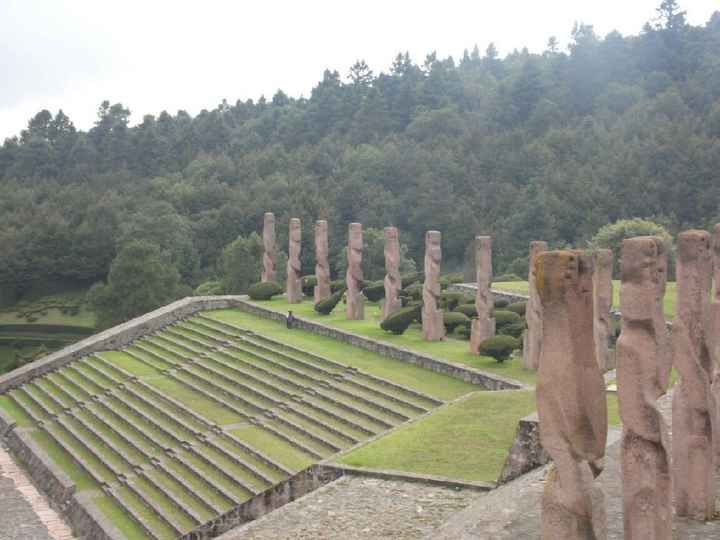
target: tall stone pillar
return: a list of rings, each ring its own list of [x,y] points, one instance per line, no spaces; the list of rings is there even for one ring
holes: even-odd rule
[[[346,311],[347,318],[351,320],[360,320],[364,319],[364,298],[361,292],[363,280],[362,264],[363,244],[363,237],[362,224],[358,223],[350,223],[349,228],[348,237],[346,282],[347,286],[346,296],[347,300]]]
[[[527,329],[523,335],[523,351],[522,364],[526,369],[537,370],[539,365],[542,343],[543,324],[541,303],[537,292],[535,274],[535,262],[538,255],[543,252],[548,250],[548,244],[543,241],[532,241],[530,245],[529,253],[528,294],[529,295],[526,308],[526,321]]]
[[[314,228],[315,244],[315,255],[316,259],[315,274],[317,283],[314,289],[314,298],[315,304],[330,296],[331,292],[330,283],[330,272],[328,258],[329,249],[328,248],[328,225],[326,220],[317,220]]]
[[[599,367],[603,373],[613,368],[609,352],[609,342],[611,331],[610,311],[612,306],[613,292],[612,274],[614,260],[612,250],[608,249],[602,249],[594,252],[594,259],[595,267],[593,288],[594,292],[595,326],[595,338]]]
[[[657,335],[654,319],[658,309],[662,311],[663,295],[659,294],[666,280],[667,259],[662,241],[659,237],[644,236],[627,239],[622,243],[620,305],[622,316],[622,329],[616,345],[616,361],[619,407],[623,425],[621,452],[624,534],[625,540],[672,540],[671,477],[668,429],[655,401],[667,390],[661,383],[660,359],[667,344],[664,334]]]
[[[301,221],[297,218],[291,218],[289,225],[289,243],[287,269],[286,296],[289,303],[292,304],[301,303],[303,295],[302,286],[301,263],[300,257],[301,251]]]
[[[385,298],[382,311],[382,321],[402,308],[402,304],[398,294],[401,288],[400,263],[400,248],[398,230],[396,227],[384,227],[385,243],[384,251],[386,275],[384,279]]]
[[[424,266],[425,278],[422,295],[423,296],[422,319],[423,336],[426,341],[439,341],[445,336],[445,328],[443,318],[443,311],[439,309],[439,298],[441,290],[439,282],[442,256],[441,247],[441,233],[437,231],[430,231],[426,232]]]
[[[710,305],[707,334],[709,338],[709,346],[712,362],[711,394],[714,400],[713,419],[713,440],[716,464],[720,464],[720,224],[715,224],[712,245],[713,258],[714,294]]]
[[[476,236],[475,242],[476,284],[477,288],[475,303],[477,318],[473,319],[471,328],[470,351],[477,354],[479,350],[480,343],[484,340],[495,335],[495,320],[492,316],[493,310],[493,299],[491,291],[492,273],[492,238],[488,236]]]
[[[605,384],[595,357],[593,298],[593,258],[578,251],[550,251],[538,254],[535,264],[537,290],[541,303],[543,318],[542,348],[536,391],[542,447],[553,457],[554,465],[546,480],[542,501],[542,538],[572,540],[606,538],[605,513],[602,492],[594,486],[594,478],[601,470],[605,450],[608,424]]]
[[[704,318],[709,309],[712,263],[710,248],[710,236],[706,231],[691,230],[679,233],[677,243],[677,268],[676,272],[677,290],[676,316],[672,327],[673,363],[680,376],[674,388],[672,407],[672,421],[673,489],[676,515],[699,520],[711,519],[715,511],[714,474],[714,456],[711,425],[714,414],[714,400],[710,391],[711,364]]]
[[[264,252],[263,257],[263,268],[261,278],[262,282],[276,281],[276,274],[275,267],[276,253],[275,218],[274,214],[269,211],[264,214],[263,237]]]

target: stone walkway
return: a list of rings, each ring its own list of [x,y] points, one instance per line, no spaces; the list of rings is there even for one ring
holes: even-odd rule
[[[4,448],[0,446],[0,540],[73,540],[72,532],[56,512],[50,508],[44,496],[40,494],[23,471],[14,461]]]
[[[223,540],[358,540],[385,539],[406,540],[423,538],[452,515],[483,496],[483,492],[433,487],[415,483],[346,476],[253,522],[235,529],[219,537]]]

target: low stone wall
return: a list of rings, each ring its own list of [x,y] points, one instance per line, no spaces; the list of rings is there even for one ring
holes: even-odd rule
[[[498,484],[506,483],[540,466],[544,465],[550,461],[550,457],[540,444],[539,421],[537,411],[519,420],[515,438],[498,480]]]
[[[4,409],[0,409],[0,439],[4,438],[6,433],[15,426],[15,422],[13,418],[7,413],[6,413]]]
[[[85,339],[0,376],[0,394],[25,383],[38,376],[57,369],[83,356],[98,351],[122,348],[141,336],[158,330],[181,319],[200,311],[235,307],[242,298],[237,296],[210,296],[208,297],[188,297],[180,300]]]
[[[502,390],[526,388],[525,384],[514,380],[456,364],[375,340],[300,317],[296,317],[294,325],[298,328],[346,343],[401,361],[414,364],[424,368],[478,385],[488,390]],[[239,300],[236,305],[239,309],[257,316],[284,322],[286,318],[284,314],[245,300]]]
[[[252,498],[215,519],[180,537],[179,540],[203,540],[216,537],[238,526],[256,519],[341,477],[343,472],[314,465],[281,483]]]

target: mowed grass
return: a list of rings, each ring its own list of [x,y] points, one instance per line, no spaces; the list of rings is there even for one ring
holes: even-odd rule
[[[312,300],[306,300],[299,304],[288,304],[284,297],[277,297],[269,301],[255,302],[259,305],[283,313],[291,309],[296,316],[312,320],[376,340],[455,363],[471,367],[490,373],[514,379],[529,384],[535,384],[535,372],[523,368],[516,357],[500,364],[492,358],[476,355],[470,352],[468,341],[458,339],[448,336],[441,341],[429,342],[423,339],[421,325],[413,324],[401,335],[395,335],[380,328],[380,307],[378,303],[367,303],[365,307],[365,320],[361,321],[347,320],[343,304],[339,304],[332,313],[326,316],[316,313]],[[276,322],[274,324],[284,329],[283,325]]]
[[[144,530],[124,511],[107,495],[102,495],[91,499],[98,508],[119,530],[127,539],[139,538],[146,538],[147,536]]]
[[[675,313],[676,297],[676,282],[668,282],[666,288],[666,292],[663,303],[664,312],[667,319],[672,319]],[[528,281],[520,281],[518,282],[500,282],[492,284],[492,288],[527,295],[529,286]],[[620,280],[613,280],[613,307],[619,310],[620,303],[619,299],[620,285]]]
[[[476,385],[387,357],[333,339],[297,329],[288,332],[284,324],[248,314],[239,310],[226,309],[205,312],[204,314],[212,318],[229,323],[310,352],[322,355],[339,363],[359,368],[369,373],[403,385],[443,400],[452,400],[478,389]]]
[[[478,392],[444,407],[377,440],[339,457],[338,462],[352,466],[376,469],[386,469],[419,474],[428,474],[463,480],[493,482],[497,480],[514,439],[519,420],[536,410],[535,394],[533,390],[514,390],[510,391]],[[618,426],[620,422],[617,407],[617,400],[615,394],[608,394],[608,421],[611,426]]]

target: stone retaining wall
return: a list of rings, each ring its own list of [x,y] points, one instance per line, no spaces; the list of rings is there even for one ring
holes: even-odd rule
[[[396,346],[376,341],[372,339],[306,319],[297,316],[294,325],[300,329],[324,336],[401,361],[417,365],[421,367],[478,385],[488,390],[502,390],[526,388],[526,385],[518,381],[493,374],[486,373],[472,368],[455,364]],[[245,300],[238,300],[235,306],[243,311],[258,316],[278,321],[285,321],[286,317],[284,314]]]
[[[122,348],[141,336],[161,329],[166,326],[200,311],[235,307],[242,298],[237,296],[211,296],[207,297],[189,297],[179,300],[161,308],[99,333],[0,376],[0,394],[25,383],[36,377],[57,369],[81,357],[97,351]]]

